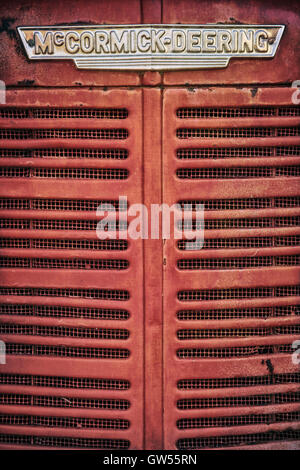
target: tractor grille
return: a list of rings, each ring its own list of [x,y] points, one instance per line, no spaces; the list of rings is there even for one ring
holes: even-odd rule
[[[141,144],[141,91],[103,91],[82,90],[80,107],[72,91],[47,90],[47,96],[38,90],[12,91],[13,105],[0,106],[0,188],[1,236],[0,333],[6,347],[7,364],[0,374],[0,446],[18,448],[125,449],[142,447],[143,393],[143,370],[142,351],[143,333],[142,266],[139,261],[142,257],[142,242],[127,240],[127,212],[132,202],[142,202]],[[108,232],[106,238],[98,239],[96,229]],[[34,94],[30,102],[36,105],[28,107],[28,96]],[[110,236],[112,230],[120,231],[115,238]]]
[[[165,90],[164,115],[164,157],[163,175],[165,203],[178,205],[174,224],[181,233],[175,238],[165,241],[164,317],[165,331],[165,442],[167,447],[180,449],[249,448],[278,442],[278,448],[286,441],[299,441],[300,372],[292,362],[293,342],[300,336],[299,313],[300,288],[299,283],[300,226],[299,167],[300,145],[299,106],[291,106],[291,98],[279,101],[280,90],[268,90],[268,98],[251,100],[249,90],[213,89],[207,90]],[[197,211],[204,209],[204,219],[197,218]],[[196,229],[204,231],[204,242],[200,233],[192,234]]]

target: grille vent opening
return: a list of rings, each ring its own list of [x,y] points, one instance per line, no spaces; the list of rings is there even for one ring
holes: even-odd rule
[[[262,336],[289,335],[295,335],[300,333],[300,325],[290,325],[288,326],[265,327],[263,328],[242,328],[220,329],[181,329],[177,331],[177,338],[180,340],[209,339],[214,338],[228,338]]]
[[[92,399],[68,397],[37,395],[9,394],[3,393],[0,398],[0,403],[8,405],[25,406],[57,407],[58,408],[83,408],[100,409],[123,410],[129,409],[131,403],[127,400],[121,399]]]
[[[180,321],[185,321],[218,320],[239,319],[248,318],[259,318],[282,317],[287,316],[300,315],[300,305],[288,305],[286,306],[262,307],[243,309],[236,308],[228,309],[197,310],[181,310],[177,312],[177,319]]]
[[[13,304],[8,304],[0,304],[0,314],[5,315],[17,315],[24,316],[45,317],[62,318],[60,317],[73,318],[78,318],[102,320],[114,320],[121,321],[128,320],[130,316],[128,310],[97,308],[75,307],[65,306],[43,305]]]
[[[0,158],[82,158],[105,159],[122,160],[127,159],[129,154],[127,149],[87,149],[81,148],[71,149],[57,148],[59,149],[51,148],[43,148],[41,149],[0,149]]]
[[[205,239],[203,244],[202,240],[198,240],[196,239],[191,241],[187,240],[178,240],[177,245],[178,249],[184,251],[190,251],[210,249],[227,249],[250,248],[278,247],[289,246],[296,246],[300,245],[300,236],[296,235],[292,236],[270,237],[233,238],[223,239],[222,238],[212,239]]]
[[[64,139],[97,139],[122,140],[127,139],[129,134],[127,129],[123,129],[119,128],[119,129],[52,129],[0,129],[0,138],[12,140],[51,139],[61,138]]]
[[[0,326],[0,333],[6,335],[26,335],[39,336],[60,337],[81,338],[96,339],[119,340],[127,340],[129,337],[129,330],[125,329],[90,328],[75,328],[60,326],[51,326],[31,325],[9,324],[2,323]]]
[[[228,148],[230,147],[222,148],[183,148],[177,149],[176,153],[177,159],[208,159],[231,158],[240,158],[263,157],[290,156],[300,156],[300,146],[285,146],[283,147],[240,147]]]
[[[126,204],[126,200],[92,200],[60,199],[28,199],[6,198],[2,198],[0,201],[0,209],[30,210],[69,211],[96,211],[99,205],[105,210],[109,210],[113,206],[115,210],[122,211],[127,210],[128,205]]]
[[[178,229],[182,230],[184,229],[189,230],[193,230],[203,228],[206,230],[218,230],[235,228],[240,229],[270,228],[281,227],[285,227],[300,226],[300,216],[286,216],[288,217],[265,218],[261,218],[219,219],[205,219],[204,223],[200,220],[188,219],[183,221],[179,220],[177,223]]]
[[[106,439],[84,438],[80,438],[45,436],[34,436],[17,434],[17,435],[10,434],[0,435],[0,443],[10,445],[38,446],[45,447],[77,448],[96,449],[114,449],[118,450],[129,449],[130,445],[130,441],[123,439]]]
[[[300,136],[300,127],[284,127],[280,128],[256,127],[248,128],[219,128],[215,129],[195,128],[183,128],[177,129],[176,134],[177,138],[181,139],[198,138],[241,138],[264,137],[276,137]]]
[[[130,384],[129,380],[113,379],[81,378],[82,377],[66,377],[52,376],[30,375],[5,374],[0,374],[0,385],[16,385],[40,387],[62,388],[81,389],[120,390],[118,391],[127,390],[130,388]]]
[[[73,269],[96,270],[121,270],[128,269],[130,263],[126,260],[110,259],[74,259],[30,258],[18,258],[2,257],[0,260],[0,268],[8,268],[53,269]]]
[[[0,424],[4,425],[23,426],[38,426],[49,427],[68,428],[97,429],[124,430],[129,428],[129,421],[124,419],[87,418],[73,417],[40,416],[22,415],[10,415],[6,414],[4,415],[0,415]]]
[[[176,444],[177,448],[183,450],[193,450],[207,448],[219,448],[245,445],[253,445],[271,442],[281,441],[298,440],[300,439],[300,430],[291,430],[277,431],[269,431],[262,433],[229,435],[221,436],[215,436],[199,438],[189,438],[179,439]]]
[[[91,250],[104,251],[123,251],[128,249],[128,241],[119,239],[95,240],[87,240],[53,239],[22,239],[0,238],[0,248],[18,248],[53,249]]]
[[[30,221],[28,220],[8,219],[0,219],[0,228],[3,229],[29,229],[30,227]]]
[[[126,349],[116,348],[92,348],[57,346],[55,346],[14,343],[6,343],[6,355],[18,355],[41,356],[66,357],[93,359],[127,359],[130,355],[130,351]]]
[[[176,174],[179,179],[210,179],[245,178],[266,178],[286,176],[292,177],[296,177],[300,175],[300,166],[287,166],[285,167],[245,167],[235,168],[237,167],[229,168],[181,168],[176,171]]]
[[[265,117],[288,116],[300,116],[300,111],[299,107],[295,106],[279,107],[262,107],[242,107],[238,108],[224,107],[220,108],[192,107],[184,107],[177,109],[176,116],[182,119],[191,118],[231,118],[254,117]]]
[[[177,265],[180,270],[198,270],[202,269],[207,270],[241,269],[246,269],[273,266],[294,266],[300,264],[300,255],[285,255],[279,256],[246,257],[234,258],[198,259],[184,259],[178,260]]]
[[[185,418],[178,420],[176,424],[178,429],[195,429],[199,428],[222,427],[245,426],[249,425],[266,424],[299,421],[300,417],[300,412],[287,412],[285,413],[259,414],[248,415],[230,416],[215,417],[213,418],[208,417],[200,418]]]
[[[197,209],[197,205],[203,205],[205,210],[234,210],[255,209],[274,208],[300,207],[300,196],[294,196],[281,197],[267,198],[228,199],[204,200],[180,200],[178,203],[182,209],[191,211],[191,210],[195,211]]]
[[[96,299],[107,300],[124,301],[129,299],[129,292],[125,290],[107,289],[94,289],[72,288],[47,288],[39,287],[41,288],[13,287],[4,287],[0,286],[0,295],[28,296],[58,297],[77,298]]]
[[[190,290],[178,291],[178,300],[184,301],[227,300],[232,299],[255,298],[281,297],[292,296],[300,296],[300,286],[294,285],[290,286],[266,287],[243,288],[221,289],[216,289]]]
[[[67,179],[90,179],[113,180],[124,180],[128,178],[129,173],[127,169],[87,168],[37,168],[15,167],[0,167],[0,177],[7,178],[44,178]]]
[[[74,108],[54,108],[50,107],[40,108],[24,108],[4,107],[0,109],[0,118],[11,119],[27,119],[31,118],[44,119],[82,118],[86,119],[90,118],[91,119],[97,118],[98,119],[126,119],[128,116],[128,110],[125,108]]]
[[[95,231],[97,227],[100,230],[126,230],[128,225],[126,221],[108,221],[107,223],[100,221],[99,222],[91,220],[33,220],[11,219],[0,219],[0,228],[5,229],[21,229],[44,230],[80,230],[87,231],[91,230]]]
[[[260,395],[240,396],[233,396],[223,397],[182,399],[177,401],[177,408],[182,410],[185,409],[202,409],[211,408],[228,407],[251,406],[264,406],[277,404],[294,403],[298,402],[300,399],[300,392],[288,392],[286,393],[280,393]]]
[[[288,373],[284,374],[277,374],[262,376],[233,377],[201,379],[186,379],[178,381],[177,386],[179,390],[220,389],[223,388],[246,387],[251,387],[279,384],[300,383],[300,373]]]
[[[197,359],[204,358],[208,359],[215,358],[222,359],[236,357],[245,357],[258,355],[281,354],[292,354],[293,350],[291,344],[285,344],[281,345],[266,345],[238,347],[218,348],[204,348],[200,349],[192,348],[178,349],[176,354],[179,359]]]

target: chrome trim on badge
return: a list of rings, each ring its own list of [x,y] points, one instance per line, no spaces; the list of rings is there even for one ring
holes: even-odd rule
[[[252,58],[273,58],[276,52],[285,27],[284,25],[241,25],[233,24],[230,25],[99,25],[32,27],[18,27],[19,34],[29,59],[35,60],[48,59],[72,59],[78,68],[83,69],[110,70],[169,70],[194,69],[226,68],[231,58],[247,59]]]

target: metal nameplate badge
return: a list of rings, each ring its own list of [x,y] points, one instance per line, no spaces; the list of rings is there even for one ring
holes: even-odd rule
[[[73,60],[79,69],[123,70],[169,70],[223,68],[227,66],[231,58],[247,59],[252,58],[272,58],[275,54],[285,27],[281,25],[239,25],[232,25],[93,25],[42,27],[18,27],[19,34],[29,59],[36,60],[47,59],[64,60],[69,59]]]

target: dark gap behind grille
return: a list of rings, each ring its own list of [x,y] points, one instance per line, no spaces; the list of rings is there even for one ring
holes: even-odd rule
[[[231,158],[248,158],[263,157],[286,156],[300,156],[300,146],[264,147],[244,147],[210,148],[178,148],[176,152],[177,159],[208,159]]]
[[[245,434],[219,436],[215,436],[199,438],[195,437],[179,439],[176,444],[177,448],[183,450],[193,450],[207,448],[220,448],[233,446],[250,445],[254,445],[264,443],[280,441],[299,440],[300,438],[300,431],[298,430],[287,429],[283,431],[268,431],[263,433]]]
[[[259,107],[240,107],[236,108],[228,107],[215,108],[199,107],[184,107],[177,109],[176,116],[182,119],[191,118],[229,118],[252,117],[276,117],[277,115],[282,116],[300,116],[300,108],[296,106],[276,107],[265,107],[261,106]]]
[[[38,108],[39,107],[25,108],[3,107],[0,110],[0,118],[8,119],[27,119],[31,118],[42,119],[62,119],[66,118],[103,119],[126,119],[128,116],[128,110],[124,108],[79,108],[81,107],[73,108],[54,108],[50,107]]]
[[[124,301],[129,299],[129,292],[125,290],[107,289],[94,289],[72,288],[46,288],[40,287],[36,288],[18,287],[6,287],[0,286],[0,295],[30,296],[53,297],[79,298]]]
[[[0,314],[5,315],[35,316],[39,317],[68,318],[78,318],[102,320],[112,320],[123,321],[128,319],[130,315],[127,310],[115,309],[95,308],[79,307],[47,305],[12,304],[0,304]]]
[[[246,387],[250,387],[280,384],[300,383],[300,373],[294,372],[296,373],[277,374],[261,376],[234,377],[216,378],[210,378],[206,379],[202,378],[195,378],[179,380],[176,387],[180,390],[217,389],[223,388]]]
[[[80,438],[45,436],[22,435],[18,434],[16,435],[10,434],[0,435],[0,443],[11,445],[36,446],[49,447],[76,448],[97,449],[95,450],[103,449],[112,450],[110,449],[120,450],[129,449],[130,445],[130,441],[123,439],[112,439]]]
[[[0,149],[0,158],[83,158],[104,159],[123,160],[128,158],[128,149],[86,149],[78,148],[74,149],[54,148],[43,148],[41,149]]]
[[[67,139],[94,139],[117,140],[122,140],[127,139],[129,134],[127,129],[116,128],[118,129],[0,129],[0,139],[19,140],[44,139],[54,139],[58,138]]]
[[[29,375],[7,374],[0,374],[0,384],[5,385],[19,385],[26,386],[49,387],[56,388],[85,389],[118,390],[128,390],[130,387],[130,383],[128,380],[116,379],[106,379],[74,377],[45,376],[39,375]]]

